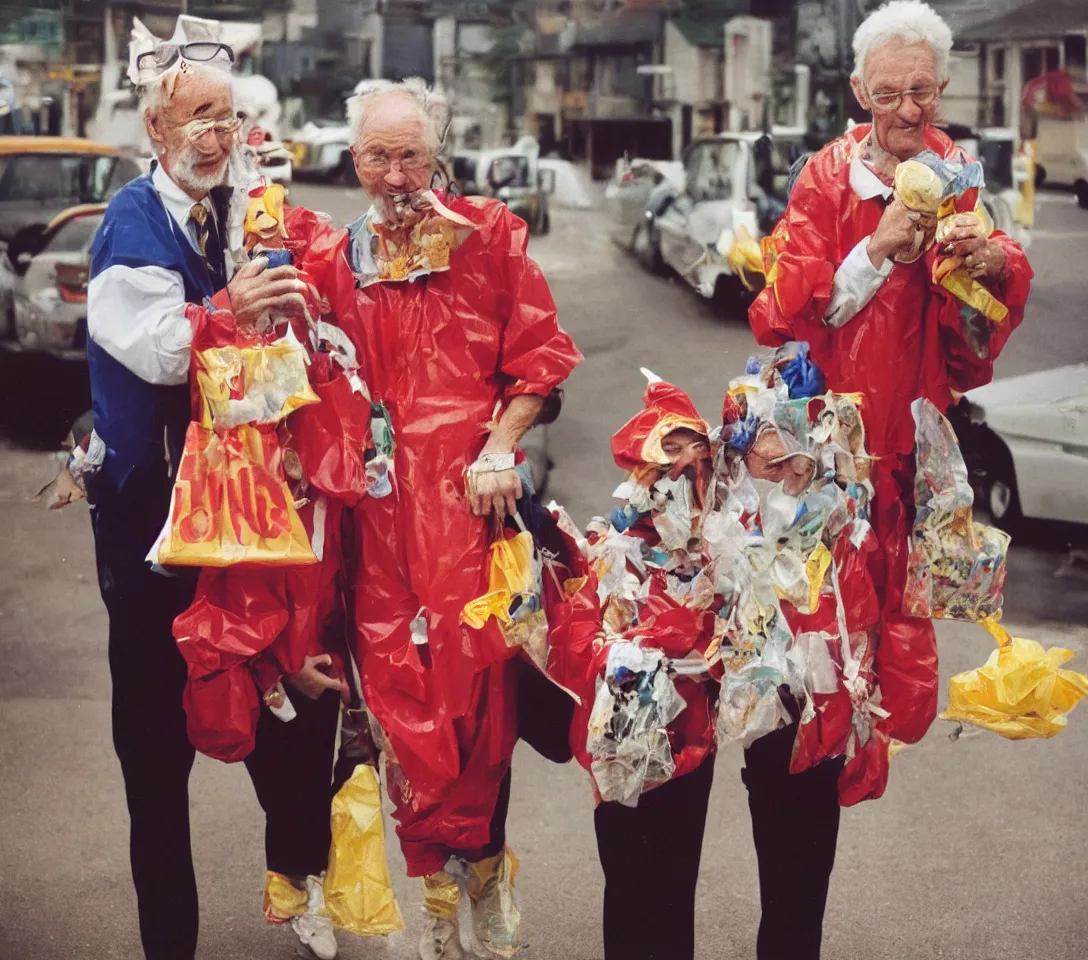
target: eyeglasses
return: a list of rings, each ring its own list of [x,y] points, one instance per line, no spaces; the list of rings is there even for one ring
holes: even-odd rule
[[[369,172],[375,174],[383,174],[392,168],[395,163],[402,172],[415,172],[431,166],[432,160],[426,153],[412,151],[397,159],[390,158],[387,154],[381,151],[366,151],[361,155],[360,163]]]
[[[183,125],[182,130],[190,142],[196,142],[210,131],[214,131],[216,137],[232,135],[242,126],[242,120],[236,117],[224,120],[204,119],[193,120]]]
[[[180,58],[196,63],[209,63],[215,65],[221,65],[229,69],[235,58],[231,47],[223,43],[208,41],[196,41],[182,44],[168,43],[158,44],[153,50],[140,55],[137,59],[137,71],[165,71],[175,64]]]
[[[873,94],[869,93],[868,97],[874,111],[878,113],[889,113],[898,110],[905,98],[910,97],[913,103],[920,108],[927,108],[936,102],[940,97],[941,89],[933,85],[905,91]]]

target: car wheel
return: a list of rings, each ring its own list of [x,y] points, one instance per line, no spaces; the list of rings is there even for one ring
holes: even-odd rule
[[[658,276],[664,276],[667,271],[666,265],[662,256],[656,229],[651,224],[643,223],[635,227],[630,247],[632,251],[646,270]]]
[[[1043,185],[1047,176],[1046,168],[1040,164],[1037,164],[1035,170],[1035,184],[1037,187]]]
[[[1088,209],[1088,181],[1084,180],[1078,180],[1075,185],[1075,190],[1078,203],[1081,208]]]
[[[1023,519],[1013,463],[1007,450],[1001,450],[1000,456],[985,487],[985,508],[997,526],[1011,534],[1015,533],[1019,528]]]
[[[352,157],[349,151],[344,151],[337,166],[332,175],[332,182],[340,185],[351,186],[358,182]]]

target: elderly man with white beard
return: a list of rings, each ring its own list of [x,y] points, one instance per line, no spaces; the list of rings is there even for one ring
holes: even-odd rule
[[[193,600],[197,570],[185,568],[163,576],[144,560],[168,515],[174,473],[190,419],[190,308],[226,287],[238,325],[255,324],[269,309],[288,314],[301,310],[303,285],[292,266],[269,269],[258,259],[233,275],[225,241],[230,189],[225,184],[239,125],[232,102],[230,75],[233,52],[221,43],[180,39],[134,57],[146,102],[145,123],[156,154],[150,174],[127,185],[111,202],[93,247],[88,302],[88,356],[95,424],[89,450],[99,469],[88,481],[100,589],[108,612],[113,736],[124,779],[131,824],[130,852],[144,954],[150,960],[192,960],[196,950],[199,908],[190,845],[188,781],[194,758],[182,705],[187,669],[172,634],[172,622]],[[335,682],[310,666],[287,680],[304,696],[293,697],[298,715],[289,725],[262,715],[255,749],[246,762],[267,819],[266,852],[269,870],[288,877],[308,902],[307,912],[291,921],[302,955],[330,960],[338,953],[331,923],[324,914],[321,879],[328,858],[331,767],[339,705]]]

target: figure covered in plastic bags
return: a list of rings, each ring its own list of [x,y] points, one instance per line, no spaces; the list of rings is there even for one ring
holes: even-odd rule
[[[512,658],[519,652],[495,617],[481,618],[479,629],[461,622],[466,605],[493,591],[489,548],[502,519],[514,513],[520,492],[517,442],[536,417],[545,399],[582,358],[558,324],[553,300],[539,269],[526,255],[527,227],[500,203],[430,190],[437,170],[435,156],[447,112],[444,101],[417,82],[375,84],[351,102],[356,132],[356,169],[374,207],[341,233],[314,232],[302,263],[355,348],[381,418],[388,495],[369,495],[354,512],[359,561],[354,619],[364,698],[375,720],[391,774],[388,785],[409,874],[422,877],[429,919],[421,946],[422,956],[460,956],[458,876],[472,901],[474,935],[492,954],[510,955],[519,945],[518,920],[512,905],[513,858],[504,848],[504,811],[496,809],[517,737]]]
[[[880,713],[873,661],[877,609],[864,555],[873,545],[868,519],[869,465],[856,398],[829,394],[804,345],[792,345],[769,357],[751,358],[745,375],[731,382],[721,430],[711,431],[682,390],[653,378],[644,396],[645,408],[611,439],[615,462],[632,472],[615,493],[625,504],[590,524],[585,549],[598,580],[604,633],[594,657],[601,678],[594,701],[578,713],[571,736],[585,738],[579,759],[590,770],[598,803],[595,816],[605,880],[605,956],[691,955],[694,889],[717,742],[744,741],[750,785],[775,784],[777,813],[752,805],[758,835],[770,821],[781,832],[802,821],[807,807],[853,802],[882,792],[887,773],[887,739],[874,736],[871,719]],[[659,922],[645,921],[632,930],[624,911],[641,858],[662,863],[661,889],[671,891]]]
[[[913,743],[922,737],[935,716],[937,695],[936,643],[931,625],[902,614],[907,544],[912,517],[914,429],[909,405],[924,396],[944,412],[954,396],[991,380],[994,361],[1023,316],[1033,273],[1019,244],[997,231],[991,232],[974,211],[974,188],[949,194],[957,216],[936,242],[937,223],[913,208],[902,178],[896,190],[896,166],[918,157],[942,163],[945,171],[970,169],[971,160],[931,123],[939,104],[950,36],[946,24],[925,4],[902,2],[887,4],[859,28],[854,47],[873,54],[853,81],[860,104],[873,113],[873,123],[859,125],[810,158],[800,175],[786,211],[767,246],[767,284],[748,313],[757,339],[765,345],[804,339],[833,391],[861,394],[875,493],[873,524],[880,546],[869,562],[882,606],[880,661],[884,706],[892,715],[879,724],[889,736]],[[942,258],[956,257],[960,268],[1008,312],[995,321],[942,284]],[[918,65],[909,96],[896,92],[897,66],[908,53]]]

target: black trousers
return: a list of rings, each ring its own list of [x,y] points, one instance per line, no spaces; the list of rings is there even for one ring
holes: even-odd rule
[[[823,920],[830,877],[834,864],[840,815],[836,783],[845,763],[844,757],[826,761],[800,774],[788,773],[796,727],[790,726],[758,739],[746,751],[742,779],[747,787],[758,866],[762,913],[757,942],[757,960],[820,960]]]
[[[599,856],[605,876],[603,922],[605,960],[693,960],[695,933],[695,898],[708,805],[714,775],[714,755],[710,756],[694,771],[642,795],[636,808],[613,802],[599,803],[594,814]],[[651,902],[647,901],[648,884],[653,887]]]
[[[170,578],[151,572],[144,559],[167,514],[171,482],[163,473],[133,475],[120,495],[98,483],[91,512],[100,589],[109,615],[109,657],[112,685],[112,724],[114,744],[123,775],[130,820],[130,857],[144,953],[148,960],[192,960],[198,941],[198,899],[190,845],[188,782],[195,752],[188,740],[182,698],[187,670],[172,635],[172,622],[192,601],[196,583],[195,570]],[[263,714],[256,751],[269,759],[255,761],[260,772],[253,777],[260,801],[269,814],[267,844],[271,869],[306,864],[306,872],[320,872],[327,861],[331,771],[337,717],[334,696],[328,703],[297,704],[300,716],[288,725]],[[321,831],[303,821],[321,806]],[[317,770],[312,779],[303,780],[296,771]],[[306,843],[314,846],[304,855],[298,851]],[[288,817],[287,807],[298,810],[298,817]]]

